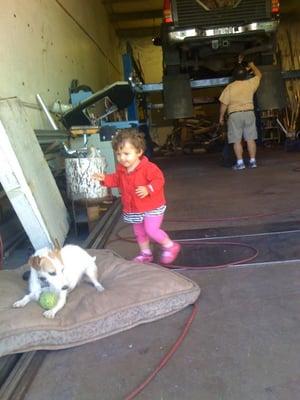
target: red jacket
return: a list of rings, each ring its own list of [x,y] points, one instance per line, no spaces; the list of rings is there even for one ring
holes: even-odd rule
[[[126,168],[120,164],[117,165],[116,173],[106,175],[103,184],[108,187],[116,187],[120,189],[123,207],[123,211],[127,213],[135,213],[149,211],[157,208],[165,204],[164,187],[164,177],[162,172],[155,163],[150,162],[146,156],[143,156],[140,163],[133,171],[128,173]],[[150,194],[144,198],[139,198],[135,192],[135,191],[138,186],[147,186]]]

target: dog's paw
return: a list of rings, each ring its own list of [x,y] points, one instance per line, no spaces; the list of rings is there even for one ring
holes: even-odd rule
[[[101,292],[105,290],[103,286],[100,284],[99,285],[95,285],[96,290],[99,292]]]
[[[20,301],[16,301],[13,305],[13,308],[21,308],[23,307],[28,303],[23,301],[24,300],[18,300]]]
[[[44,312],[43,311],[43,316],[49,319],[51,319],[55,318],[56,312],[52,310],[48,310]]]

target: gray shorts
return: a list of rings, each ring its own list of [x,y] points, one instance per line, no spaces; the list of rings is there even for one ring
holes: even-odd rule
[[[235,143],[241,141],[242,138],[247,141],[248,140],[256,140],[257,136],[256,119],[254,111],[250,110],[250,111],[237,112],[233,112],[233,113],[229,115],[227,123],[228,129],[228,143]]]

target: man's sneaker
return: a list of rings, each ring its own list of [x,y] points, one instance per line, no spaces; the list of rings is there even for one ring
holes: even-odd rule
[[[151,263],[153,260],[153,255],[151,254],[147,254],[143,252],[142,252],[132,260],[135,262],[142,263]]]
[[[181,249],[181,247],[179,243],[173,242],[173,246],[169,248],[164,248],[164,249],[161,255],[160,262],[162,264],[166,264],[164,265],[170,264],[176,259]]]
[[[257,166],[256,161],[250,161],[249,164],[249,168],[256,168]]]
[[[235,170],[241,170],[245,169],[245,164],[243,163],[237,163],[232,167],[234,171]]]

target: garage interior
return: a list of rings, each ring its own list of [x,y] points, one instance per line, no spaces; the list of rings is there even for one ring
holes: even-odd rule
[[[31,1],[22,5],[16,0],[4,0],[1,13],[2,57],[2,93],[0,101],[0,120],[4,131],[9,131],[15,143],[15,155],[28,180],[7,191],[4,187],[13,182],[16,172],[6,167],[7,148],[1,144],[0,229],[1,270],[13,270],[27,263],[28,257],[39,247],[50,244],[54,237],[62,244],[69,243],[96,249],[111,249],[128,261],[136,256],[138,250],[130,227],[121,220],[119,196],[117,191],[92,199],[85,197],[76,198],[67,184],[68,164],[73,157],[100,149],[109,173],[116,166],[110,139],[117,129],[129,128],[128,121],[134,121],[150,143],[146,154],[163,170],[166,180],[167,210],[163,228],[183,246],[174,271],[197,283],[201,289],[194,318],[182,343],[166,363],[166,356],[179,338],[195,308],[190,306],[175,314],[84,345],[56,351],[37,351],[0,357],[0,399],[65,399],[127,399],[163,363],[149,384],[136,394],[137,399],[269,400],[296,399],[300,390],[299,365],[300,322],[297,307],[300,297],[299,261],[300,257],[300,213],[298,188],[300,167],[299,156],[300,59],[299,22],[300,6],[296,0],[281,0],[280,22],[277,33],[277,52],[287,92],[287,105],[283,110],[265,109],[258,112],[257,168],[233,171],[233,152],[226,142],[226,128],[219,128],[219,96],[227,81],[208,82],[197,81],[192,92],[194,112],[191,118],[165,119],[164,114],[162,47],[152,45],[159,35],[163,12],[163,0],[91,0],[87,2],[76,0]],[[86,104],[91,107],[92,125],[69,118],[69,112]],[[21,203],[19,192],[26,193],[28,187],[33,191],[36,202]],[[124,81],[132,90],[123,94]],[[124,107],[122,101],[133,94]],[[91,96],[99,101],[89,104]],[[107,93],[116,101],[107,100]]]

